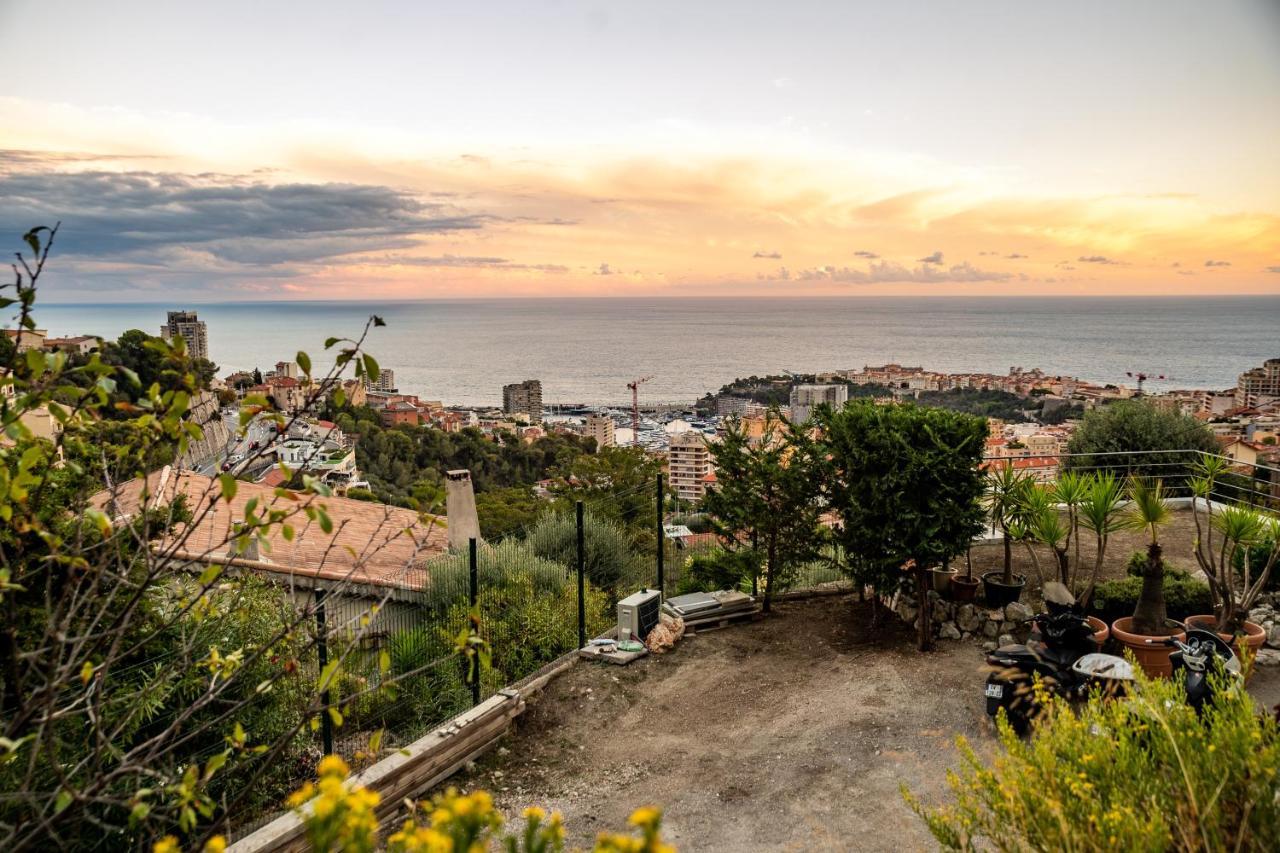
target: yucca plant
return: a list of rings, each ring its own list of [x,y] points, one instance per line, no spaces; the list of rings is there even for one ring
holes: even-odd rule
[[[1218,479],[1229,470],[1230,462],[1220,457],[1206,455],[1195,465],[1195,474],[1190,481],[1197,534],[1195,556],[1208,581],[1218,632],[1238,634],[1243,632],[1247,614],[1265,588],[1280,555],[1280,519],[1251,507],[1241,505],[1225,506],[1216,504],[1212,498]],[[1256,546],[1269,542],[1272,546],[1260,566],[1253,560]],[[1238,562],[1241,568],[1238,574],[1235,567]]]
[[[1064,471],[1059,476],[1053,488],[1053,497],[1065,509],[1067,516],[1067,527],[1064,546],[1069,552],[1074,544],[1072,565],[1077,573],[1081,564],[1080,545],[1080,509],[1090,490],[1090,485],[1093,475],[1070,471]],[[1062,582],[1074,591],[1074,577],[1068,578],[1063,574]]]
[[[1030,475],[1016,471],[1010,462],[1006,462],[1003,466],[989,473],[987,480],[988,513],[993,529],[999,529],[1002,535],[1004,554],[1002,582],[1006,584],[1013,584],[1012,559],[1012,547],[1014,542],[1025,537],[1026,526],[1025,499],[1028,492],[1034,485],[1034,481]]]
[[[1122,484],[1112,473],[1094,473],[1089,479],[1087,492],[1079,506],[1077,516],[1079,525],[1093,533],[1095,538],[1095,560],[1088,580],[1079,596],[1082,605],[1087,608],[1097,584],[1111,535],[1123,528],[1123,516],[1122,509],[1124,501]]]
[[[1170,520],[1171,508],[1164,495],[1164,481],[1134,477],[1129,480],[1128,494],[1131,504],[1126,521],[1127,526],[1145,531],[1148,538],[1146,563],[1142,572],[1143,583],[1133,616],[1133,629],[1139,634],[1159,634],[1166,628],[1167,616],[1163,593],[1164,569],[1162,550],[1158,537],[1158,529]]]

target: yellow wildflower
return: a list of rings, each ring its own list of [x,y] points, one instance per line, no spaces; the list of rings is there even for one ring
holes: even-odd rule
[[[215,835],[208,840],[204,847],[203,853],[222,853],[226,850],[227,844],[225,837],[221,835]]]
[[[181,853],[181,848],[176,837],[172,835],[166,835],[153,844],[152,853]]]
[[[327,755],[319,763],[318,771],[321,776],[326,776],[335,775],[345,778],[349,773],[349,767],[345,761],[339,756],[335,755]]]
[[[650,826],[658,821],[661,815],[660,811],[651,807],[642,807],[635,810],[629,818],[628,822],[633,826],[642,827]]]

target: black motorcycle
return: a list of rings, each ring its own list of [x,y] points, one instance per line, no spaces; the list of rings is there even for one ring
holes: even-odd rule
[[[989,716],[996,717],[1002,707],[1010,724],[1017,733],[1024,734],[1042,710],[1032,687],[1037,677],[1049,693],[1073,699],[1083,698],[1091,686],[1104,682],[1113,693],[1131,678],[1131,667],[1123,659],[1099,653],[1093,637],[1094,631],[1073,597],[1060,584],[1045,585],[1046,612],[1032,618],[1033,634],[1026,644],[1014,644],[1003,646],[987,654],[986,660],[991,669],[985,684],[986,709]]]
[[[1240,662],[1231,646],[1213,632],[1197,629],[1186,630],[1185,642],[1175,638],[1159,639],[1149,639],[1147,643],[1158,643],[1178,649],[1169,656],[1172,666],[1172,678],[1182,678],[1188,703],[1199,713],[1209,703],[1217,682],[1210,677],[1219,667],[1233,678],[1239,678],[1241,674]]]

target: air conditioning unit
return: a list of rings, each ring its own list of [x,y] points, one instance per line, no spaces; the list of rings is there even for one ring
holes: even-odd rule
[[[661,599],[660,591],[655,590],[642,590],[619,601],[617,606],[618,628],[618,641],[635,640],[643,642],[650,632],[659,622]]]

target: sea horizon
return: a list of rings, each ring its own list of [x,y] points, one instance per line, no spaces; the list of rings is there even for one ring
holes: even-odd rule
[[[393,369],[399,390],[453,405],[499,405],[502,385],[529,378],[541,379],[546,401],[623,406],[631,399],[625,383],[644,375],[656,377],[642,388],[642,401],[690,402],[738,377],[790,371],[808,373],[895,362],[948,372],[1006,373],[1013,365],[1105,383],[1135,384],[1125,373],[1141,371],[1172,378],[1149,381],[1148,388],[1226,388],[1243,371],[1280,354],[1280,296],[1232,296],[1218,297],[884,297],[799,299],[548,297],[405,300],[283,300],[206,303],[41,303],[35,318],[51,335],[92,334],[112,339],[132,327],[157,335],[167,310],[194,309],[207,324],[210,352],[221,377],[236,369],[269,368],[305,349],[319,371],[332,363],[322,344],[328,336],[357,337],[370,314],[382,315],[388,326],[371,330],[367,346],[383,367]]]

